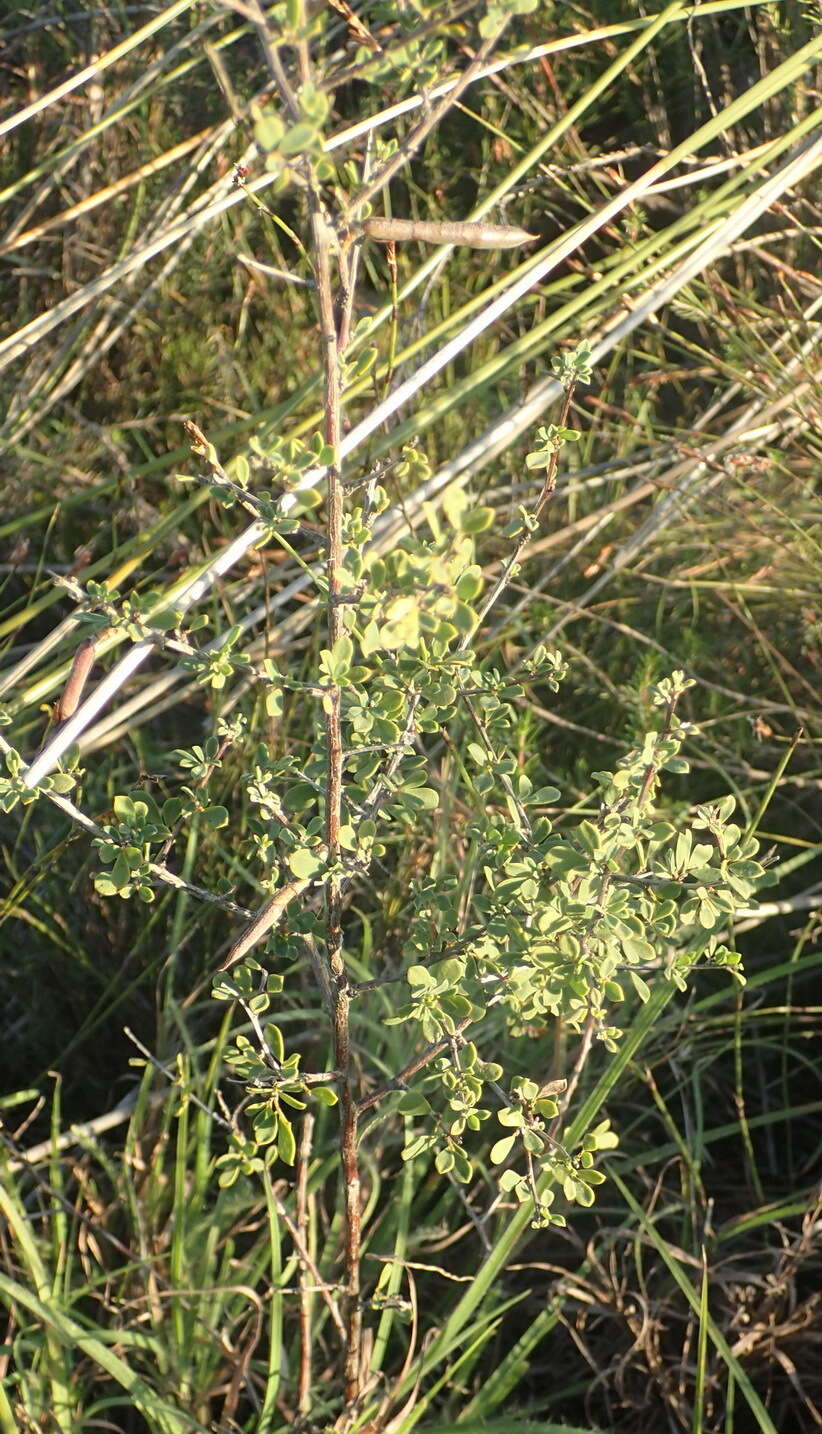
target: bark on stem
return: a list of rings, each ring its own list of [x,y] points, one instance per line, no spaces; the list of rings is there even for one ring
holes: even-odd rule
[[[343,760],[340,689],[333,685],[322,698],[326,720],[327,764],[326,795],[326,843],[332,871],[326,883],[326,943],[331,982],[331,1017],[335,1067],[340,1073],[340,1151],[344,1209],[344,1256],[347,1291],[345,1318],[346,1330],[344,1381],[346,1402],[356,1402],[360,1391],[362,1321],[360,1277],[360,1190],[357,1157],[357,1106],[353,1095],[349,1024],[350,995],[342,953],[341,912],[341,878],[337,869],[342,806]],[[325,437],[334,454],[327,472],[327,619],[329,648],[343,635],[342,582],[343,545],[342,541],[343,491],[339,461],[341,422],[338,340],[331,279],[330,234],[316,194],[312,198],[312,224],[324,372],[325,406]]]

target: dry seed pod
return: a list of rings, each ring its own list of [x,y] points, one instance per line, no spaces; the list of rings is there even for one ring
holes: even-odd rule
[[[77,647],[73,660],[71,669],[63,691],[56,705],[54,719],[57,724],[64,722],[73,715],[79,705],[86,682],[94,664],[95,644],[93,639],[86,639]]]
[[[517,227],[466,221],[451,221],[435,222],[376,217],[372,216],[362,223],[362,232],[371,239],[386,243],[414,241],[438,245],[462,245],[482,249],[504,249],[532,242],[539,237]]]

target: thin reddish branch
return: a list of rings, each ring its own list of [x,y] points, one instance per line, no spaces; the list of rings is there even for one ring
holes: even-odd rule
[[[360,1261],[361,1227],[360,1186],[357,1153],[357,1105],[354,1097],[349,1024],[350,998],[342,948],[342,881],[339,867],[343,780],[343,754],[340,688],[334,683],[324,694],[327,754],[326,797],[326,842],[330,871],[326,884],[326,954],[331,981],[331,1012],[334,1064],[340,1075],[340,1151],[344,1217],[344,1259],[347,1285],[344,1384],[346,1402],[353,1403],[360,1394],[362,1323]],[[331,234],[316,188],[312,187],[310,197],[316,286],[319,305],[324,377],[325,438],[333,453],[327,472],[327,628],[330,649],[344,634],[342,597],[343,553],[343,492],[339,456],[341,429],[340,358],[331,273]]]
[[[456,1024],[454,1033],[431,1043],[408,1063],[393,1079],[381,1088],[360,1100],[357,1108],[360,1115],[364,1113],[376,1105],[388,1095],[404,1089],[408,1081],[438,1055],[451,1048],[455,1035],[460,1035],[476,1018],[468,1017]]]

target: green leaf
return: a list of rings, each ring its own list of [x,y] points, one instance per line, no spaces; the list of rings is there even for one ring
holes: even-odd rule
[[[215,805],[204,809],[200,814],[203,821],[208,828],[213,829],[218,829],[227,825],[229,820],[229,814],[226,808],[219,805]]]
[[[337,1104],[339,1099],[336,1091],[327,1086],[318,1086],[312,1088],[311,1093],[314,1099],[321,1105],[327,1107],[331,1107]]]
[[[279,1121],[276,1111],[269,1107],[258,1111],[252,1117],[252,1122],[255,1138],[262,1145],[269,1144],[278,1137]]]
[[[310,879],[323,869],[325,864],[323,857],[313,849],[303,847],[296,849],[288,854],[288,864],[294,876],[300,879]]]
[[[408,1144],[402,1151],[402,1160],[407,1161],[411,1160],[429,1148],[431,1138],[427,1135],[419,1135]]]
[[[239,1164],[232,1157],[230,1163],[226,1157],[222,1157],[217,1163],[219,1168],[218,1181],[218,1186],[222,1189],[228,1189],[232,1187],[238,1179],[241,1172]]]
[[[400,1112],[409,1116],[430,1114],[431,1110],[430,1102],[420,1093],[412,1091],[404,1093],[397,1107]]]
[[[464,514],[461,521],[461,531],[468,535],[475,535],[488,529],[494,523],[496,515],[493,508],[486,506],[479,506]]]
[[[462,1148],[458,1148],[454,1152],[455,1162],[453,1173],[455,1179],[462,1184],[466,1184],[472,1179],[473,1173],[473,1166],[471,1160]]]
[[[128,884],[131,874],[130,867],[125,853],[121,851],[118,855],[116,859],[110,875],[112,881],[117,889],[121,888]]]
[[[470,603],[478,597],[483,589],[482,570],[476,565],[471,565],[460,577],[457,581],[455,591],[461,602]]]
[[[353,659],[354,651],[353,639],[347,634],[343,634],[334,644],[332,651],[333,660],[337,670],[347,671],[350,667]]]
[[[263,152],[269,152],[276,149],[285,131],[285,125],[277,114],[270,112],[263,112],[255,119],[254,130],[254,137],[257,144]]]
[[[505,1107],[498,1111],[497,1117],[500,1124],[507,1127],[522,1128],[525,1118],[523,1111],[517,1107]]]
[[[76,783],[75,779],[70,773],[58,772],[52,775],[49,780],[49,789],[61,795],[65,795],[75,787]]]
[[[619,1138],[615,1132],[611,1130],[609,1120],[606,1118],[590,1131],[587,1139],[593,1139],[594,1143],[592,1148],[598,1150],[605,1150],[618,1148]]]
[[[378,624],[375,620],[371,620],[366,626],[363,632],[360,645],[363,656],[368,656],[380,649],[381,645],[380,629]]]
[[[451,957],[433,963],[430,969],[432,975],[437,982],[445,982],[451,984],[458,982],[464,976],[465,966],[464,958],[456,957]]]
[[[673,773],[682,774],[690,771],[690,764],[687,759],[678,756],[669,758],[661,764],[661,769]]]
[[[554,454],[549,451],[542,450],[529,452],[526,456],[525,463],[527,468],[532,471],[546,468],[551,464],[554,459]]]
[[[406,975],[406,980],[410,986],[422,988],[430,987],[436,984],[435,979],[426,967],[416,964],[408,968]]]
[[[651,992],[647,984],[634,970],[628,967],[628,975],[632,982],[636,992],[643,1004],[649,1000]]]
[[[280,1158],[289,1166],[293,1166],[296,1155],[296,1141],[291,1123],[281,1114],[279,1120],[277,1144]]]
[[[288,811],[295,812],[302,811],[317,799],[317,792],[311,784],[304,782],[299,782],[285,790],[283,797],[283,805]]]
[[[399,794],[406,799],[406,804],[413,810],[437,810],[440,800],[438,792],[428,787],[415,787],[411,789],[403,788]]]
[[[492,1164],[500,1164],[506,1159],[513,1148],[518,1138],[516,1133],[502,1138],[495,1142],[491,1148],[489,1157]]]
[[[496,35],[500,28],[502,23],[502,17],[495,9],[490,9],[487,14],[480,19],[478,25],[478,30],[479,34],[482,39],[493,39]]]
[[[510,1168],[500,1173],[499,1186],[501,1190],[507,1193],[512,1191],[516,1187],[523,1183],[523,1177],[515,1170]]]
[[[654,958],[655,954],[653,946],[647,941],[634,937],[621,937],[621,944],[627,959],[642,964],[650,963]]]
[[[351,385],[366,377],[374,366],[378,356],[378,350],[374,347],[366,347],[357,354],[347,367],[347,383]],[[327,467],[328,460],[325,460]]]
[[[264,1029],[264,1034],[268,1047],[276,1062],[281,1065],[284,1061],[285,1049],[282,1033],[276,1025],[269,1023]]]
[[[597,855],[602,845],[602,834],[592,823],[583,819],[577,826],[576,834],[580,844],[590,855]]]
[[[536,1115],[546,1119],[553,1119],[559,1114],[559,1108],[556,1101],[548,1097],[541,1097],[534,1102],[533,1109]]]
[[[451,621],[461,635],[465,636],[471,634],[476,624],[476,614],[465,602],[459,601],[451,615]]]
[[[292,156],[311,148],[317,134],[317,128],[313,123],[302,121],[291,127],[283,134],[278,146],[281,153],[287,156]]]
[[[451,527],[457,531],[462,529],[463,515],[469,503],[469,499],[463,488],[459,484],[453,483],[445,491],[442,498],[442,509]]]
[[[330,103],[328,96],[314,84],[309,81],[302,86],[299,92],[298,100],[300,112],[306,120],[312,120],[318,124],[322,123],[329,113]],[[295,4],[292,8],[297,16],[299,14],[299,7]]]
[[[293,491],[292,495],[296,502],[292,512],[298,513],[304,510],[310,510],[319,506],[323,499],[323,494],[318,488],[306,486]]]
[[[539,788],[530,795],[528,799],[528,805],[553,805],[560,799],[561,795],[560,790],[553,786],[544,786]]]
[[[708,898],[700,900],[698,908],[698,920],[700,925],[707,930],[712,930],[723,920],[723,913],[715,903]]]

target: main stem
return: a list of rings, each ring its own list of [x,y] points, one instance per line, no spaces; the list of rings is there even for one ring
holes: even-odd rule
[[[342,804],[343,760],[340,687],[331,685],[324,695],[327,753],[326,806],[326,841],[331,872],[326,883],[326,943],[331,982],[331,1012],[334,1061],[340,1080],[340,1151],[344,1206],[344,1255],[346,1278],[346,1340],[344,1374],[345,1399],[350,1402],[357,1400],[360,1390],[362,1315],[360,1299],[360,1191],[357,1158],[357,1106],[353,1095],[349,1019],[350,994],[342,952],[341,911],[341,881],[338,867]],[[327,471],[327,624],[330,649],[344,633],[342,598],[343,543],[342,539],[343,493],[339,461],[341,414],[338,341],[331,276],[330,234],[317,197],[312,198],[312,223],[324,372],[325,438],[334,453]]]

